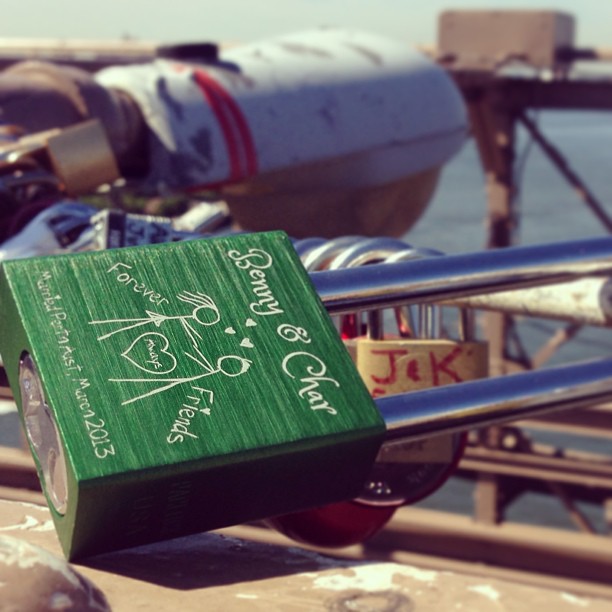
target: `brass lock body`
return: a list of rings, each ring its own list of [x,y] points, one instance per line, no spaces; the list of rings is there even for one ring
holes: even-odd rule
[[[86,121],[66,128],[58,128],[25,136],[16,141],[0,145],[0,171],[5,172],[22,166],[26,173],[32,169],[34,182],[40,179],[40,173],[44,168],[50,173],[46,181],[57,180],[59,191],[71,196],[88,194],[104,184],[113,183],[121,176],[112,149],[105,131],[98,119]],[[9,178],[7,185],[9,189],[13,186]]]

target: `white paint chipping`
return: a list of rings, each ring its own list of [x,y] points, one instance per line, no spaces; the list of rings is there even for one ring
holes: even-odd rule
[[[569,593],[561,593],[560,596],[563,600],[571,604],[582,607],[589,607],[589,602],[582,598],[576,596]]]
[[[394,576],[408,577],[421,582],[433,582],[438,576],[438,572],[434,571],[424,570],[409,566],[400,566],[390,563],[380,563],[376,564],[368,564],[341,569],[342,572],[349,568],[353,575],[347,575],[343,573],[338,573],[323,575],[314,580],[313,587],[334,590],[361,589],[375,591],[381,591],[390,589],[394,587]]]
[[[468,587],[467,590],[478,593],[486,597],[495,602],[499,601],[500,595],[498,591],[489,585],[477,585]]]
[[[55,530],[54,524],[52,520],[47,520],[47,521],[40,523],[36,526],[32,528],[32,531],[42,532],[53,531]]]
[[[68,610],[74,607],[73,602],[71,598],[68,594],[64,593],[54,593],[49,599],[48,610],[59,610],[61,611]]]
[[[54,530],[53,522],[49,520],[42,522],[35,518],[29,515],[26,515],[21,523],[18,524],[1,527],[0,531],[9,531],[22,530],[37,531],[42,532]]]

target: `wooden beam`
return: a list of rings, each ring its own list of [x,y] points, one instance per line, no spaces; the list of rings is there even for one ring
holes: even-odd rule
[[[538,78],[523,78],[499,75],[489,72],[451,71],[455,80],[468,101],[484,92],[488,95],[496,94],[498,99],[508,111],[521,112],[527,109],[558,110],[580,110],[585,111],[612,110],[612,77],[606,76],[577,79],[563,79],[545,80]]]

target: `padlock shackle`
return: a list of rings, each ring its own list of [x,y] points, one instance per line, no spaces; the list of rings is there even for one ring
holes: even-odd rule
[[[472,381],[380,398],[375,401],[387,425],[387,444],[397,440],[407,441],[468,430],[538,416],[545,413],[563,409],[582,407],[612,400],[612,359],[601,359],[516,374]]]
[[[612,274],[612,237],[531,246],[512,247],[464,254],[425,258],[389,264],[375,264],[361,267],[311,273],[311,279],[328,312],[333,315],[346,314],[357,311],[391,307],[413,303],[430,303],[456,298],[573,280],[581,277]]]

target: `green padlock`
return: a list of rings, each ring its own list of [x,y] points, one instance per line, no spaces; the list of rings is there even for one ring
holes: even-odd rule
[[[4,262],[0,279],[0,349],[64,551],[71,559],[349,499],[358,495],[385,435],[385,425],[289,241],[283,233],[258,234]]]

